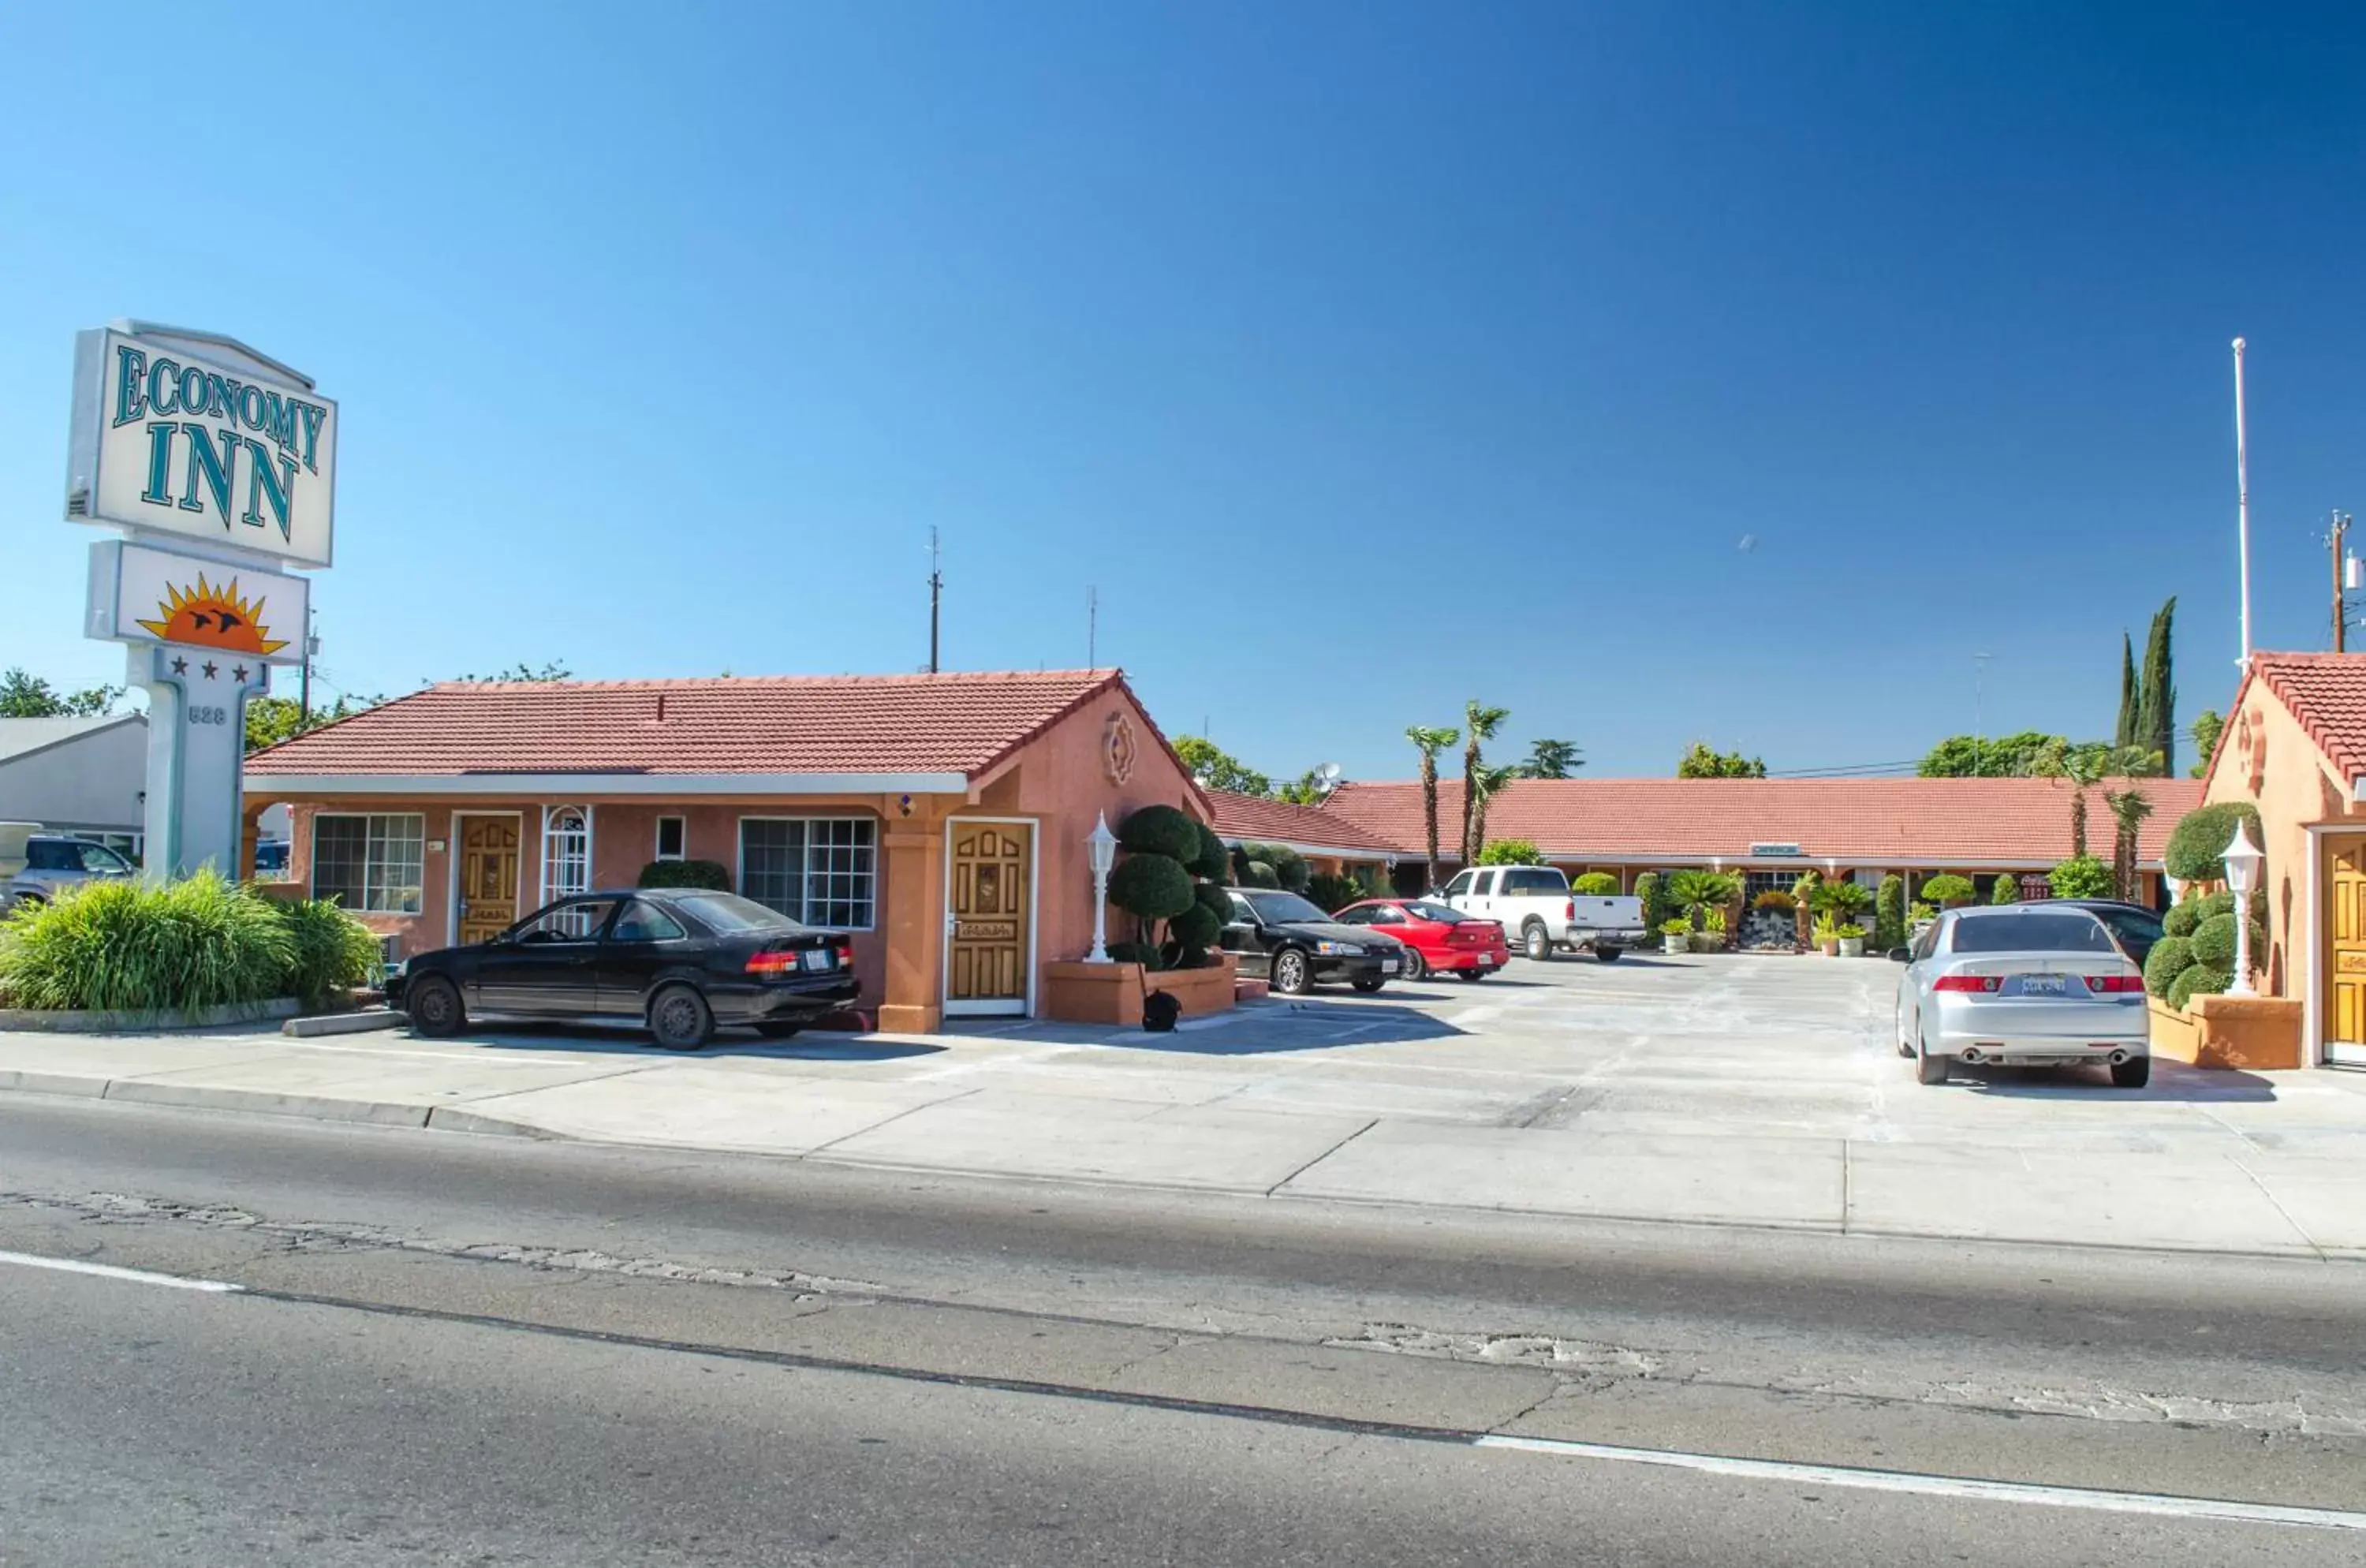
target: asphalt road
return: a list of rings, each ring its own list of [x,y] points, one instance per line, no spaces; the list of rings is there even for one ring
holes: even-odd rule
[[[2365,1551],[2366,1469],[2366,1275],[2349,1264],[1879,1241],[929,1179],[771,1161],[396,1133],[118,1105],[0,1100],[0,1252],[163,1276],[94,1275],[0,1258],[0,1563],[1208,1562],[2352,1562]],[[1601,1447],[1834,1469],[1672,1469]],[[1935,1476],[2054,1488],[1995,1497]]]

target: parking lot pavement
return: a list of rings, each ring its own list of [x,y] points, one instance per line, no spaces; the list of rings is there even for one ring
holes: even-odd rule
[[[734,1150],[975,1174],[1109,1181],[1346,1201],[1500,1208],[1633,1219],[2366,1258],[2366,1076],[2208,1073],[2162,1063],[2146,1091],[2115,1090],[2101,1073],[1975,1071],[1946,1086],[1922,1087],[1891,1046],[1892,965],[1877,961],[1633,954],[1618,963],[1521,960],[1488,982],[1424,981],[1362,997],[1343,990],[1254,1005],[1160,1035],[1047,1022],[975,1023],[929,1035],[812,1035],[777,1043],[728,1036],[693,1058],[659,1052],[632,1032],[502,1030],[448,1043],[379,1034],[300,1042],[254,1030],[175,1037],[0,1035],[0,1088],[456,1130]]]

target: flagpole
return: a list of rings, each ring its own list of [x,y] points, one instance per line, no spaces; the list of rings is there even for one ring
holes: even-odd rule
[[[2244,385],[2243,369],[2245,341],[2238,336],[2232,343],[2235,378],[2236,452],[2238,488],[2238,534],[2240,562],[2240,623],[2241,656],[2238,666],[2248,673],[2252,651],[2250,617],[2251,599]]]

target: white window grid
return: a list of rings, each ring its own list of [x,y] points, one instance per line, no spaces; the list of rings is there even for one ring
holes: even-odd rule
[[[423,879],[424,817],[418,814],[356,816],[326,814],[314,818],[313,889],[315,897],[339,896],[346,908],[361,912],[414,914],[421,911]],[[359,824],[358,842],[354,825]]]
[[[752,818],[741,819],[739,884],[741,895],[803,923],[842,930],[869,930],[875,924],[876,823],[866,818]]]
[[[588,810],[571,807],[546,807],[543,826],[541,903],[546,904],[590,891],[592,833]]]

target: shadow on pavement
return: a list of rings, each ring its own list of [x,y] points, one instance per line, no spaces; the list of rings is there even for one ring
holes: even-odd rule
[[[1430,1014],[1380,996],[1369,998],[1319,994],[1309,998],[1270,999],[1201,1018],[1184,1020],[1173,1032],[1154,1034],[1139,1029],[1051,1021],[978,1026],[947,1023],[946,1033],[1014,1043],[1066,1044],[1212,1056],[1250,1056],[1465,1036],[1469,1033]],[[1411,990],[1397,993],[1406,1000],[1438,999],[1431,993]]]
[[[436,1043],[517,1050],[542,1050],[625,1055],[682,1061],[736,1056],[853,1062],[885,1061],[942,1053],[948,1047],[923,1042],[873,1039],[858,1035],[823,1032],[803,1033],[786,1040],[768,1040],[747,1030],[725,1027],[701,1050],[678,1053],[659,1048],[645,1032],[622,1027],[520,1022],[493,1029],[474,1029]]]
[[[2205,1103],[2265,1102],[2276,1100],[2274,1085],[2269,1080],[2241,1070],[2205,1070],[2156,1057],[2149,1084],[2142,1090],[2115,1089],[2103,1067],[1999,1067],[1954,1066],[1948,1086],[2006,1098],[2039,1100],[2085,1098],[2098,1092],[2138,1103],[2165,1101]]]

